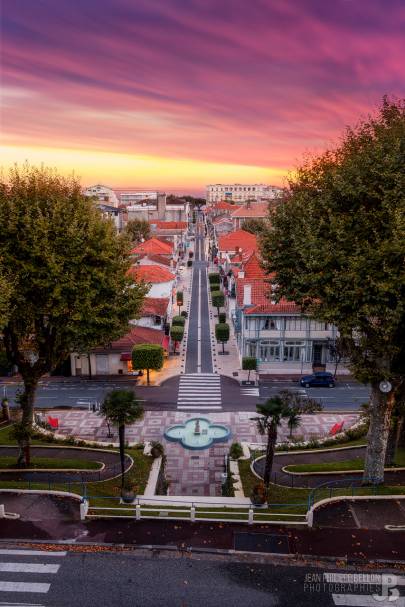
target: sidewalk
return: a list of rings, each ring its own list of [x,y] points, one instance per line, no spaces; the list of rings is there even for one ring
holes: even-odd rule
[[[187,317],[186,321],[183,341],[176,347],[179,354],[173,355],[170,350],[169,355],[165,361],[163,369],[158,372],[150,371],[150,386],[159,386],[164,382],[172,377],[179,376],[185,369],[186,348],[189,320]],[[189,313],[191,300],[192,268],[185,268],[178,278],[176,292],[183,291],[183,305],[180,312],[184,310]],[[147,386],[146,372],[144,375],[138,379],[137,386]],[[176,299],[174,298],[172,313],[172,317],[178,315],[178,308],[176,304]],[[172,320],[169,318],[168,322]]]
[[[95,544],[105,543],[137,547],[148,546],[167,547],[191,554],[193,550],[206,552],[222,550],[234,552],[235,548],[247,552],[285,554],[299,559],[305,556],[332,558],[338,560],[343,567],[346,561],[366,564],[378,558],[395,564],[405,560],[405,531],[393,533],[382,529],[356,529],[341,527],[326,527],[315,529],[284,527],[263,524],[253,526],[237,523],[213,523],[160,520],[119,520],[115,519],[78,521],[79,503],[69,499],[52,496],[36,496],[24,494],[0,494],[1,502],[6,504],[6,511],[17,511],[22,517],[18,520],[0,520],[0,540],[45,541],[50,544],[54,541],[66,541],[73,549],[80,550],[80,542]],[[244,547],[240,547],[242,539]]]

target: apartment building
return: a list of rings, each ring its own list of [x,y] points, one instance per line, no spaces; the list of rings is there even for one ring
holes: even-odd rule
[[[271,200],[280,196],[282,189],[276,186],[261,184],[215,184],[206,186],[206,198],[208,204],[221,201],[245,202],[249,200],[254,200],[258,201],[265,200]]]
[[[248,258],[237,267],[232,268],[235,287],[234,291],[235,299],[230,307],[240,357],[251,356],[257,358],[259,374],[285,374],[300,375],[312,372],[314,368],[324,368],[329,371],[334,371],[334,361],[331,348],[337,337],[336,326],[305,316],[294,302],[282,301],[277,303],[271,299],[271,277],[264,275],[257,254],[254,250]],[[347,369],[341,366],[338,373],[348,373]]]

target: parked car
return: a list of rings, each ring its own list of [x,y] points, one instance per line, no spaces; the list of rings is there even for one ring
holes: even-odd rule
[[[332,374],[333,373],[320,371],[314,373],[311,375],[303,376],[300,380],[300,385],[307,388],[312,387],[329,387],[331,388],[335,386],[335,380]]]

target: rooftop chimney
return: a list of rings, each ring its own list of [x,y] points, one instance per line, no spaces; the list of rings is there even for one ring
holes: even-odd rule
[[[248,306],[251,305],[251,285],[249,284],[245,285],[244,284],[243,300],[243,304],[244,306]]]

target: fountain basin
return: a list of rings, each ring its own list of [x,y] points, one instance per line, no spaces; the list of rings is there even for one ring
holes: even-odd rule
[[[168,441],[179,442],[185,448],[193,450],[199,450],[209,448],[213,443],[220,442],[225,442],[231,437],[231,432],[225,425],[212,423],[209,419],[203,418],[191,418],[183,424],[178,424],[171,426],[165,430],[164,435]]]

